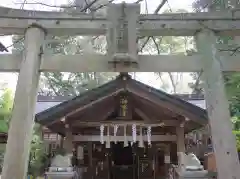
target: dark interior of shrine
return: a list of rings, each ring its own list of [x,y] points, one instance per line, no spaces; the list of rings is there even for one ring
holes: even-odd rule
[[[124,143],[122,142],[118,142],[115,144],[113,144],[112,151],[112,155],[113,159],[111,160],[113,160],[115,165],[132,165],[133,163],[133,154],[132,147],[133,146],[129,145],[126,147],[124,147]]]

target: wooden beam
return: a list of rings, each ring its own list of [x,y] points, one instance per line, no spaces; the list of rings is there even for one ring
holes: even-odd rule
[[[107,55],[87,54],[81,55],[42,55],[42,62],[40,67],[40,71],[66,72],[100,72],[104,71],[115,72],[129,72],[127,71],[136,72],[155,72],[159,71],[164,72],[190,72],[201,71],[203,67],[200,55],[186,56],[182,54],[176,55],[139,55],[138,60],[139,63],[137,67],[118,66],[115,68],[108,64],[111,58]],[[21,55],[2,54],[0,57],[0,72],[18,72],[20,68],[21,61]],[[222,57],[220,60],[221,66],[222,71],[240,71],[240,55],[233,56],[229,56],[224,53],[220,53]]]
[[[240,178],[240,173],[239,168],[240,168],[238,155],[237,153],[235,137],[233,135],[232,131],[232,127],[228,101],[225,92],[223,78],[221,68],[221,62],[218,60],[222,58],[217,52],[215,45],[216,41],[215,34],[211,31],[206,29],[198,33],[196,37],[197,41],[197,45],[199,50],[202,54],[202,60],[204,72],[203,75],[205,83],[204,84],[205,94],[210,126],[214,151],[216,162],[216,166],[219,179],[236,178]]]
[[[170,103],[169,101],[165,100],[161,100],[155,97],[155,95],[151,92],[145,90],[148,90],[148,87],[146,87],[140,86],[134,83],[128,83],[126,90],[141,99],[146,100],[153,103],[162,108],[165,108],[177,114],[182,116],[187,117],[192,120],[203,125],[205,125],[207,121],[205,120],[207,119],[200,119],[206,116],[200,116],[196,114],[196,112],[200,112],[198,109],[194,111],[188,106],[182,105],[180,103],[176,104]],[[203,113],[199,113],[201,114]]]
[[[144,112],[137,108],[134,109],[134,110],[138,116],[142,118],[145,122],[150,122],[151,120]]]
[[[20,18],[15,18],[17,19],[9,18],[0,18],[0,34],[3,35],[23,35],[25,30],[26,29],[33,24],[36,24],[46,29],[48,33],[49,34],[62,36],[65,35],[104,35],[106,32],[107,21],[105,20],[99,20],[95,21],[87,20],[89,21],[83,20],[71,19],[67,20],[49,19],[44,19],[38,20],[40,19],[26,18],[28,19]]]
[[[113,58],[109,56],[99,55],[87,55],[81,56],[83,55],[71,56],[58,55],[56,56],[43,57],[42,69],[46,69],[46,71],[59,71],[84,72],[88,72],[92,71],[97,72],[107,71],[126,72],[130,71],[137,72],[143,72],[166,71],[191,71],[189,70],[197,71],[201,71],[200,58],[193,59],[193,57],[181,55],[177,56],[162,56],[140,55],[138,58],[138,67],[136,68],[125,66],[118,66],[114,67],[108,63]],[[238,59],[237,63],[240,63]],[[233,66],[236,68],[236,64]]]
[[[73,141],[76,142],[92,141],[93,142],[100,142],[100,135],[76,135],[73,137]],[[151,139],[152,142],[157,141],[176,141],[176,135],[153,135],[152,134]],[[116,140],[119,141],[123,142],[124,140],[124,136],[116,136]],[[132,141],[132,136],[127,136],[127,140],[130,141]],[[110,136],[110,141],[115,141],[114,136]],[[147,141],[147,137],[145,134],[143,137],[144,142],[145,141]],[[107,136],[104,136],[104,141],[108,140],[107,139]],[[139,141],[139,137],[137,134],[137,141]]]
[[[22,59],[22,54],[1,54],[0,57],[0,72],[19,72],[20,70]]]
[[[223,35],[236,36],[240,35],[240,25],[239,20],[231,20],[233,21],[227,20],[208,20],[204,21],[196,20],[170,20],[166,21],[162,20],[164,21],[143,21],[139,26],[139,33],[143,36],[194,36],[196,32],[197,32],[203,28],[206,27],[213,30],[218,31],[218,35]]]
[[[32,24],[38,24],[47,30],[48,34],[59,35],[102,35],[106,34],[106,29],[109,23],[106,17],[100,16],[93,16],[88,14],[82,13],[49,12],[24,11],[5,8],[1,8],[0,18],[0,34],[10,35],[15,34],[23,34],[25,30]],[[200,13],[183,13],[151,15],[140,15],[138,23],[139,35],[142,36],[152,36],[154,35],[161,36],[165,35],[170,36],[192,36],[204,27],[208,27],[209,29],[216,30],[219,34],[228,35],[240,35],[240,15],[238,11],[220,11],[222,12]]]
[[[106,17],[100,14],[95,15],[89,14],[82,12],[74,12],[74,11],[66,13],[67,12],[51,11],[42,11],[26,10],[16,9],[4,7],[0,7],[0,16],[3,18],[9,18],[16,19],[20,18],[25,19],[38,19],[65,20],[73,19],[78,20],[106,20]],[[154,21],[159,20],[187,20],[185,21],[194,20],[240,20],[240,14],[238,10],[233,9],[233,10],[210,12],[185,13],[180,13],[152,14],[143,14],[139,15],[139,19],[147,21],[152,20]],[[135,4],[126,4],[129,6],[135,6]],[[112,5],[119,6],[119,4],[118,4],[114,4]]]
[[[33,127],[34,121],[34,116],[38,87],[39,77],[40,75],[39,70],[41,61],[40,56],[41,52],[41,48],[44,40],[44,33],[42,29],[36,28],[30,28],[26,30],[25,39],[25,50],[21,64],[20,71],[18,79],[14,101],[14,106],[10,123],[10,127],[8,133],[8,139],[6,147],[6,152],[4,158],[3,170],[2,174],[2,178],[7,179],[21,178],[22,179],[27,177],[28,159],[29,159],[30,145],[32,138]]]
[[[119,126],[131,125],[133,124],[145,126],[149,126],[149,125],[153,127],[166,126],[179,126],[180,122],[179,124],[176,120],[172,120],[168,119],[170,120],[161,120],[152,122],[148,121],[137,121],[133,120],[119,121],[113,120],[105,121],[107,120],[93,121],[76,121],[73,123],[71,124],[74,126],[96,126],[96,127],[101,125],[112,125],[117,124]]]
[[[22,19],[12,19],[7,18],[3,19],[0,19],[0,34],[3,35],[14,35],[12,34],[22,35],[25,29],[31,25],[36,23],[41,26],[47,30],[49,34],[58,35],[89,35],[105,35],[107,30],[106,27],[109,22],[100,20],[96,21],[88,21],[66,20],[44,20]],[[138,25],[139,35],[144,36],[192,36],[198,31],[205,26],[206,26],[214,30],[219,31],[219,35],[227,35],[236,36],[240,35],[240,25],[239,20],[210,20],[202,22],[198,20],[187,21],[181,20],[175,21],[169,20],[167,21],[161,21],[157,22],[147,21],[140,22],[140,25]]]
[[[175,113],[175,112],[170,110],[166,108],[160,107],[154,103],[143,98],[139,98],[138,96],[134,95],[133,94],[132,98],[134,101],[135,107],[138,108],[142,111],[144,111],[145,114],[149,116],[154,120],[165,118],[172,118],[177,119],[175,118],[179,117],[179,114]]]
[[[108,98],[110,98],[119,93],[122,91],[124,91],[124,89],[119,89],[115,91],[115,92],[105,96],[89,103],[83,106],[76,109],[77,110],[72,111],[65,116],[65,117],[69,117],[75,114],[76,113],[77,113],[85,109],[92,107],[92,106],[97,104],[103,101],[104,100],[108,100]],[[110,111],[112,111],[114,107],[113,105]]]
[[[1,18],[18,19],[25,19],[50,20],[70,20],[68,19],[75,20],[99,20],[106,20],[106,17],[103,16],[98,14],[97,16],[90,14],[89,14],[82,12],[69,12],[51,11],[44,11],[26,10],[16,9],[4,7],[0,7],[0,16]]]
[[[105,120],[107,114],[112,111],[113,113],[114,107],[115,106],[111,106],[109,110],[108,108],[109,111],[106,111],[106,107],[106,106],[103,105],[107,103],[114,103],[114,99],[111,99],[111,97],[112,97],[120,92],[124,90],[125,89],[118,89],[120,90],[116,90],[115,92],[103,97],[99,98],[98,99],[87,104],[83,105],[80,107],[68,113],[64,116],[63,115],[62,120],[53,120],[53,121],[46,124],[45,125],[49,127],[50,126],[55,125],[60,122],[63,123],[67,122],[73,124],[71,123],[75,124],[71,121],[77,120],[81,120],[82,116],[82,112],[83,114],[85,112],[86,114],[91,111],[96,110],[99,108],[100,103],[103,102],[103,104],[102,108],[105,107],[104,109],[106,112],[105,111],[105,113],[101,111],[101,115],[99,116],[97,116],[101,121],[103,117]],[[88,115],[88,119],[94,119],[96,118],[95,113],[90,113],[90,118]],[[76,119],[75,115],[81,115],[81,117],[77,119]],[[93,109],[93,106],[97,106],[95,107]],[[105,119],[104,117],[105,115]],[[100,107],[101,109],[101,106]]]
[[[92,110],[87,112],[86,115],[84,112],[84,115],[79,117],[80,118],[75,117],[73,118],[69,118],[69,122],[70,122],[72,126],[78,126],[81,121],[84,120],[88,120],[91,124],[91,121],[94,121],[95,123],[95,120],[103,121],[107,118],[114,112],[115,108],[114,104],[111,103],[111,106],[107,106],[103,104],[102,107],[97,107],[100,108],[100,109],[93,108]],[[99,123],[98,127],[100,125]]]

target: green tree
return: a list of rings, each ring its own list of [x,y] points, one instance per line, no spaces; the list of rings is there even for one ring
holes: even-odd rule
[[[44,148],[43,142],[41,136],[41,125],[40,127],[37,123],[36,125],[35,123],[33,136],[32,138],[30,154],[29,158],[28,173],[34,176],[40,176],[44,171],[45,166],[47,158],[46,155]]]
[[[35,125],[34,128],[33,138],[32,138],[30,154],[29,165],[29,172],[33,174],[39,174],[40,170],[41,172],[44,164],[42,160],[45,156],[41,138],[41,133],[40,129],[38,125]],[[0,97],[0,132],[8,133],[10,118],[13,105],[13,94],[11,90],[9,89],[4,89],[1,96]],[[0,164],[2,167],[4,154],[5,152],[5,148],[1,146],[0,151]]]
[[[12,91],[9,89],[5,89],[2,94],[0,98],[0,132],[7,132],[8,130],[8,126],[11,113],[13,104],[13,98]]]
[[[9,121],[11,113],[13,101],[12,94],[11,90],[6,88],[1,90],[0,103],[0,133],[7,133],[8,131]],[[5,150],[5,146],[1,145],[0,148],[0,168],[2,168],[3,161],[4,157]]]

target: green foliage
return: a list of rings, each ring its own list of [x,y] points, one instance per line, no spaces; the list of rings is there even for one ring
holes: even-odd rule
[[[41,138],[41,135],[40,126],[36,124],[34,127],[34,131],[32,140],[31,145],[30,156],[29,160],[28,173],[34,176],[38,176],[44,172],[44,169],[46,161],[47,160],[46,155],[44,151],[44,147],[43,142]]]
[[[42,170],[44,164],[43,159],[45,156],[41,138],[41,133],[40,129],[38,125],[35,125],[34,130],[33,138],[32,138],[30,154],[29,165],[29,172],[34,175],[38,175]],[[5,89],[2,94],[0,98],[0,132],[8,132],[9,126],[9,122],[11,114],[13,103],[13,96],[11,90],[7,89]],[[2,167],[4,152],[5,154],[5,147],[1,146],[0,151],[0,164]]]
[[[234,133],[236,137],[237,149],[239,152],[240,150],[240,131],[239,130],[237,131],[233,131],[233,133]]]
[[[8,130],[8,126],[9,122],[12,109],[13,104],[12,91],[9,89],[5,89],[3,92],[3,93],[0,98],[0,132],[7,132]]]
[[[228,73],[224,75],[225,83],[227,94],[230,104],[231,115],[234,116],[240,117],[240,73]]]

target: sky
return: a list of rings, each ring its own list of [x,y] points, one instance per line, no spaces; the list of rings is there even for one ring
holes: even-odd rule
[[[164,5],[160,12],[161,12],[170,8],[174,10],[175,9],[184,9],[190,11],[192,11],[191,5],[192,5],[193,0],[168,0],[168,3]],[[144,73],[137,73],[136,78],[138,80],[142,82],[152,86],[156,88],[160,88],[161,84],[159,77],[158,77],[153,73],[146,73],[142,72]],[[14,91],[16,86],[17,78],[17,74],[9,73],[0,73],[0,83],[5,82],[8,88],[10,88]],[[178,89],[178,93],[189,93],[190,89],[188,87],[188,83],[193,81],[192,80],[188,73],[184,73],[180,75],[182,79],[180,84],[179,85]],[[161,0],[143,0],[141,4],[141,11],[142,13],[146,12],[146,5],[147,3],[147,7],[148,13],[152,13],[158,5]],[[0,1],[0,6],[3,6],[13,8],[21,8],[21,3],[25,0],[7,0],[3,1]],[[39,2],[47,4],[54,5],[68,4],[69,0],[26,0],[27,3]],[[32,5],[25,5],[23,9],[43,10],[50,10],[48,11],[56,10],[56,8],[51,8],[44,6],[38,5],[34,5],[30,4]],[[6,46],[10,46],[12,43],[11,36],[6,36],[4,37],[0,37],[0,41]],[[169,81],[169,77],[167,73],[163,75],[164,80]],[[137,1],[135,0],[125,0],[126,3],[131,3]],[[124,1],[122,0],[115,0],[116,3],[120,3]]]

